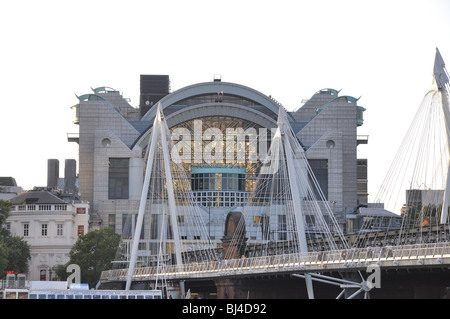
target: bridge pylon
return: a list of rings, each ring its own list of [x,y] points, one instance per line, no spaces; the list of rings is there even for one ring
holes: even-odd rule
[[[446,138],[447,146],[447,151],[450,152],[450,115],[449,102],[450,82],[448,73],[445,67],[445,63],[438,49],[436,47],[436,53],[434,66],[433,73],[433,85],[440,95],[445,126],[447,139]],[[443,224],[447,222],[448,216],[448,209],[450,197],[450,160],[447,164],[448,168],[447,171],[443,202],[441,214],[441,218],[440,222]]]
[[[181,267],[183,263],[181,255],[180,233],[179,232],[177,218],[177,205],[175,204],[174,185],[172,177],[171,160],[168,145],[168,129],[160,104],[158,104],[155,119],[153,124],[151,137],[149,138],[147,163],[145,173],[136,225],[134,235],[131,253],[126,284],[126,290],[130,289],[135,270],[139,243],[149,191],[153,168],[153,164],[157,161],[163,161],[164,177],[166,181],[165,186],[167,189],[167,204],[170,218],[172,221],[173,240],[175,248],[175,252],[176,264]],[[157,158],[157,148],[160,147],[162,152],[162,158]],[[181,294],[184,295],[184,289],[182,281],[181,284]]]

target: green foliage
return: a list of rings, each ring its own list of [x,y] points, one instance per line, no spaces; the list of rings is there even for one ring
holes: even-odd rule
[[[6,275],[7,268],[8,262],[8,249],[2,237],[0,235],[0,271],[1,273],[0,278],[4,278]]]
[[[30,250],[29,246],[26,241],[24,241],[21,237],[17,236],[10,235],[5,237],[5,243],[8,248],[8,262],[6,268],[7,271],[10,270],[20,273],[28,273],[28,260],[31,259]]]
[[[5,223],[11,209],[12,204],[8,201],[2,200],[0,200],[0,226],[3,226]]]
[[[88,283],[91,288],[97,283],[103,270],[111,269],[111,262],[114,260],[121,238],[113,229],[108,227],[101,230],[97,230],[89,232],[87,234],[80,236],[70,252],[70,261],[62,267],[58,267],[56,271],[60,280],[66,280],[69,275],[66,271],[68,265],[73,264],[80,266],[82,283]]]
[[[29,245],[21,237],[12,235],[4,226],[12,206],[9,201],[0,200],[0,278],[5,278],[7,271],[14,271],[20,273],[28,273],[28,260],[31,258]]]

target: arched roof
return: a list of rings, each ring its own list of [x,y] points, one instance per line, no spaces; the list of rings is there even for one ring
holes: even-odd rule
[[[216,94],[221,93],[241,97],[254,102],[270,111],[264,113],[273,113],[273,117],[263,113],[254,108],[232,103],[220,102],[214,102],[199,104],[183,108],[166,116],[166,120],[169,127],[193,119],[210,116],[230,116],[239,118],[253,122],[264,127],[276,127],[276,118],[280,106],[279,103],[267,96],[251,88],[233,83],[216,81],[191,85],[178,90],[166,96],[159,101],[162,110],[178,102],[192,97],[209,94]],[[141,148],[146,146],[151,129],[150,126],[135,142],[132,146],[132,149],[137,146]],[[156,113],[157,107],[155,104],[143,117],[141,121],[148,121],[152,123]]]
[[[337,95],[339,94],[341,90],[338,90],[330,88],[326,88],[322,89],[316,92],[315,94],[322,94]]]
[[[318,109],[319,112],[325,109],[331,104],[334,102],[354,103],[357,103],[360,98],[356,98],[351,96],[346,95],[344,96],[338,96],[332,99],[324,106]]]
[[[113,88],[105,86],[101,86],[103,87],[91,88],[94,93],[96,94],[100,93],[115,92],[119,92]]]
[[[197,105],[180,110],[165,117],[169,128],[183,122],[204,117],[217,116],[230,116],[250,121],[264,127],[276,127],[276,121],[267,115],[252,109],[239,105],[227,103],[208,103]],[[152,125],[140,135],[140,136],[133,144],[131,148],[133,149],[137,146],[142,149],[147,145],[149,136],[150,137]]]
[[[278,114],[279,103],[258,91],[242,85],[228,82],[215,81],[213,82],[200,83],[184,87],[166,96],[160,100],[162,110],[169,106],[187,98],[200,95],[209,94],[216,94],[220,92],[227,94],[238,96],[251,100],[265,107],[271,111],[276,115]],[[154,117],[156,113],[156,104],[143,116],[142,120],[151,121]]]

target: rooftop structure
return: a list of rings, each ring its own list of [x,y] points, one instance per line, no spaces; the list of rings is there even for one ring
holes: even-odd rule
[[[16,180],[12,177],[0,177],[0,200],[8,200],[13,197],[21,193],[22,191],[22,187],[17,186]]]

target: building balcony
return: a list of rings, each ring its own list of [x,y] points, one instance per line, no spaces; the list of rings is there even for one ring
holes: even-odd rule
[[[68,210],[68,205],[66,204],[25,204],[21,205],[13,205],[11,209],[11,213],[32,213],[53,212],[67,212]]]
[[[79,143],[79,133],[67,133],[67,136],[68,142],[74,142]]]

